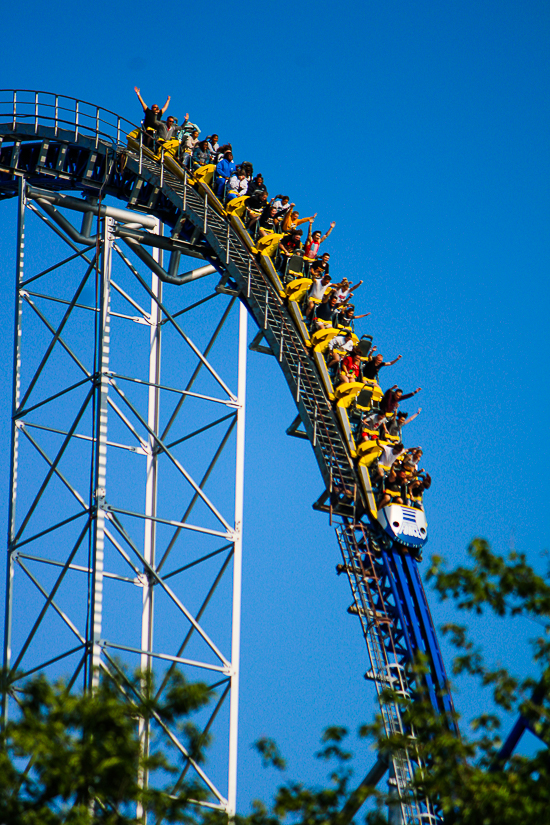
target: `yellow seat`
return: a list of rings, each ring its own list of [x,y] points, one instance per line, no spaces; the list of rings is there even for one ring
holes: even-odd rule
[[[127,135],[127,144],[129,148],[137,152],[139,152],[140,147],[139,142],[139,137],[141,129],[137,128],[131,132]],[[148,156],[153,159],[155,158],[154,152],[147,147],[142,144],[142,153]]]
[[[357,410],[361,412],[366,412],[372,409],[373,403],[379,403],[383,396],[382,391],[376,381],[369,379],[364,379],[363,390],[366,391],[356,398],[355,405]]]
[[[347,326],[338,325],[338,330],[339,334],[344,334],[347,332],[351,332],[352,336],[352,340],[356,346],[359,342],[359,338],[358,337],[353,331],[351,327]]]
[[[299,308],[295,302],[291,301],[288,306],[289,311],[293,318],[297,328],[301,336],[306,347],[310,347],[311,343],[309,333],[304,323],[302,315]]]
[[[246,207],[246,195],[242,195],[238,197],[231,200],[227,205],[226,210],[228,214],[232,214],[242,218]]]
[[[338,330],[328,327],[314,332],[311,338],[312,345],[316,351],[323,352],[328,346],[329,341],[333,339],[338,334]]]
[[[162,151],[163,149],[165,156],[169,155],[175,158],[179,149],[180,144],[177,139],[172,139],[164,142],[160,141],[159,142],[157,154],[157,159],[160,160],[161,159]]]
[[[373,518],[377,518],[377,508],[369,472],[367,467],[359,462],[358,469],[361,484],[366,497],[368,507]]]
[[[261,254],[270,257],[272,257],[277,250],[278,244],[283,235],[278,233],[270,233],[260,238],[256,242],[256,248]]]
[[[374,440],[378,439],[379,435],[379,431],[377,430],[372,430],[364,428],[362,431],[363,436],[367,435],[369,439],[370,440]]]
[[[202,181],[207,184],[210,185],[212,182],[215,170],[215,164],[207,164],[197,168],[194,173],[195,179]]]
[[[382,447],[375,441],[370,440],[361,442],[356,448],[356,457],[357,455],[359,465],[366,467],[371,466],[382,453]]]
[[[293,276],[295,276],[295,278],[303,278],[304,276],[303,271],[303,267],[301,267],[297,269],[293,269],[291,265],[289,263],[286,273],[288,277]]]
[[[286,287],[285,293],[289,301],[294,301],[299,302],[309,289],[312,283],[311,279],[302,277],[289,282]]]
[[[349,421],[348,415],[346,409],[337,406],[336,413],[340,423],[345,440],[347,443],[350,454],[353,459],[356,455],[356,447]]]
[[[336,388],[334,393],[337,405],[338,406],[346,408],[350,406],[353,400],[363,387],[363,383],[356,382],[346,383],[344,382]]]
[[[326,392],[327,396],[330,401],[334,400],[334,390],[331,379],[328,372],[325,360],[322,354],[314,350],[313,357]]]

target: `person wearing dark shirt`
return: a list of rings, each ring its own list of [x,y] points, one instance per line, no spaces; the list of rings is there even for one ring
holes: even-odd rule
[[[263,211],[259,220],[259,233],[260,237],[264,237],[266,235],[271,234],[277,231],[278,224],[276,216],[277,214],[277,208],[273,206],[267,206]]]
[[[402,411],[398,411],[396,416],[391,421],[389,424],[388,431],[390,435],[398,437],[401,442],[402,438],[402,428],[413,421],[421,412],[422,408],[419,408],[417,412],[409,418],[407,412]]]
[[[430,474],[425,473],[421,476],[416,477],[410,485],[409,492],[412,506],[417,509],[423,510],[423,493],[431,487],[432,480]]]
[[[267,195],[267,189],[264,183],[263,176],[259,173],[250,181],[248,190],[251,195],[258,194],[265,192]]]
[[[343,327],[350,327],[354,332],[354,320],[355,320],[367,317],[372,313],[367,313],[360,315],[355,315],[355,307],[348,305],[340,305],[338,316],[337,325]]]
[[[297,230],[286,235],[279,241],[279,250],[280,254],[286,257],[291,257],[301,246],[301,242],[302,230]]]
[[[380,405],[380,409],[385,413],[393,413],[397,411],[400,401],[408,399],[412,397],[422,390],[418,388],[414,391],[408,394],[403,394],[403,391],[395,385],[386,391]]]
[[[174,117],[170,116],[166,119],[166,122],[162,121],[157,121],[157,131],[158,137],[165,141],[168,141],[175,138],[178,127],[177,121]],[[188,115],[186,115],[187,119]]]
[[[309,266],[309,275],[312,279],[319,278],[328,273],[324,269],[316,260]]]
[[[143,108],[144,114],[144,130],[151,130],[156,132],[161,122],[161,118],[167,109],[171,99],[169,95],[166,102],[162,109],[159,108],[158,104],[153,104],[149,109],[140,94],[140,90],[136,85],[134,89]],[[151,147],[153,143],[152,135],[144,135],[144,145]]]
[[[380,510],[382,509],[391,503],[403,505],[402,486],[402,480],[399,476],[394,467],[392,466],[384,482],[384,487],[382,495],[377,505]]]
[[[316,330],[333,327],[333,316],[337,308],[337,299],[328,291],[320,303],[315,306],[313,317],[313,325]]]
[[[249,230],[253,230],[254,226],[258,220],[264,209],[268,206],[267,199],[267,192],[257,192],[246,199],[246,225]],[[249,190],[247,190],[248,195]]]
[[[378,374],[380,369],[386,366],[393,365],[402,358],[402,355],[398,355],[393,361],[388,362],[384,362],[382,354],[377,354],[374,358],[368,361],[363,368],[364,377],[369,379],[378,381]]]
[[[315,262],[318,266],[322,268],[324,274],[329,274],[329,267],[330,253],[325,252]]]

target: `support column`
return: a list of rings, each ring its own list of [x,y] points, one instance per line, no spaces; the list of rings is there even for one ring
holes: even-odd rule
[[[20,177],[18,183],[19,188],[17,222],[16,283],[14,335],[11,444],[10,453],[10,494],[8,518],[8,555],[6,577],[6,597],[3,664],[6,674],[9,668],[11,660],[11,643],[13,600],[13,545],[15,534],[16,501],[18,464],[18,448],[19,432],[15,417],[20,401],[21,367],[22,303],[20,291],[24,275],[25,233],[26,183],[24,178]],[[2,698],[2,718],[5,725],[8,718],[8,695],[6,691]]]
[[[238,389],[237,433],[236,454],[235,516],[234,554],[233,565],[233,604],[232,627],[231,678],[228,783],[228,815],[233,816],[236,812],[237,777],[239,685],[241,613],[242,565],[242,541],[244,486],[245,413],[247,341],[247,310],[241,302],[239,309]]]
[[[159,387],[161,374],[161,333],[162,312],[158,304],[162,301],[162,283],[156,274],[152,271],[151,278],[150,345],[149,354],[148,425],[150,429],[146,467],[144,547],[143,555],[146,562],[154,569],[156,561],[156,529],[158,478],[158,447],[154,435],[159,436],[160,391]],[[154,582],[145,570],[143,574],[141,645],[140,669],[144,675],[152,672],[152,657],[147,655],[147,651],[153,651],[154,609]],[[142,753],[147,756],[149,750],[150,723],[140,718],[139,731]],[[147,821],[147,813],[139,803],[137,810],[137,818],[145,825]],[[148,775],[143,771],[140,776],[140,782],[145,788],[148,783]],[[153,258],[162,265],[160,248],[153,251]],[[160,234],[160,225],[157,221],[156,232]]]
[[[94,443],[95,455],[94,493],[95,501],[95,514],[93,528],[93,581],[91,613],[92,617],[92,667],[88,679],[93,689],[99,684],[101,649],[103,594],[104,553],[105,535],[106,464],[107,456],[108,378],[110,347],[110,287],[114,222],[112,218],[106,217],[103,224],[103,247],[98,287],[99,291],[99,310],[97,314],[96,345],[98,349],[95,380],[96,384],[96,423]]]

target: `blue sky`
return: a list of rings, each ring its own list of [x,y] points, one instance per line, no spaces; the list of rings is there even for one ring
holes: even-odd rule
[[[421,443],[434,482],[427,499],[431,551],[461,562],[470,538],[481,534],[502,552],[514,545],[536,563],[549,542],[548,509],[541,470],[548,464],[548,360],[549,194],[548,5],[541,2],[388,2],[346,7],[325,3],[217,5],[157,9],[140,1],[124,7],[98,1],[94,7],[70,8],[54,1],[47,10],[35,1],[6,12],[5,28],[22,34],[5,41],[1,60],[3,87],[48,90],[88,100],[138,122],[142,112],[132,89],[137,83],[146,101],[161,103],[171,94],[170,112],[181,118],[187,110],[206,135],[214,131],[233,144],[237,159],[250,159],[264,175],[270,194],[288,193],[304,216],[318,212],[319,229],[337,223],[326,247],[332,254],[332,273],[365,281],[355,298],[359,311],[373,313],[359,328],[372,334],[386,359],[403,353],[402,362],[386,371],[385,383],[424,389],[405,410],[424,409],[407,433],[408,444]],[[261,735],[275,736],[288,756],[293,774],[316,780],[319,770],[310,758],[323,726],[339,722],[354,728],[372,715],[374,697],[362,678],[367,658],[356,620],[344,613],[350,599],[344,580],[335,578],[336,541],[323,516],[310,509],[322,486],[309,446],[283,434],[296,413],[277,366],[266,356],[250,353],[246,473],[247,496],[243,615],[240,806],[267,792],[276,779],[259,771],[248,744]],[[526,641],[538,628],[525,621],[503,625],[476,619],[472,629],[500,661],[527,666]],[[11,368],[11,299],[14,208],[0,204],[4,230],[0,238],[5,297],[0,309],[4,331],[1,353],[3,398],[10,398],[5,378]],[[7,492],[8,400],[0,410],[3,486]],[[480,696],[464,687],[455,695],[457,707],[467,716],[477,711]],[[456,615],[432,597],[431,606],[437,623]]]

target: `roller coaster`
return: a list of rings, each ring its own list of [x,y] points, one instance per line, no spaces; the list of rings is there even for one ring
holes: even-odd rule
[[[208,361],[208,348],[202,353],[184,333],[162,298],[162,283],[181,289],[200,280],[217,278],[215,293],[241,303],[241,334],[244,311],[257,324],[256,349],[276,357],[298,412],[288,432],[310,441],[326,490],[313,505],[334,523],[342,561],[337,570],[347,576],[370,661],[366,677],[375,684],[386,734],[407,733],[411,745],[394,756],[389,764],[381,757],[364,781],[375,784],[389,770],[401,823],[440,823],[437,802],[411,793],[411,778],[421,766],[412,731],[403,724],[400,696],[414,699],[421,691],[454,730],[452,699],[415,552],[427,541],[427,524],[423,508],[393,504],[378,510],[371,475],[371,446],[354,442],[353,416],[376,409],[382,394],[376,380],[333,385],[323,354],[331,335],[308,332],[299,302],[308,285],[303,277],[283,277],[270,258],[280,235],[256,240],[243,223],[243,198],[225,203],[213,192],[213,166],[187,169],[168,150],[145,147],[140,126],[92,104],[45,92],[2,90],[0,108],[0,199],[19,198],[18,253],[7,614],[4,662],[16,682],[28,641],[23,642],[19,655],[12,656],[15,566],[23,563],[22,546],[27,517],[17,524],[14,508],[18,473],[18,437],[28,432],[27,418],[44,400],[31,405],[34,380],[21,392],[21,306],[37,300],[24,273],[24,211],[30,207],[73,251],[73,258],[84,259],[98,275],[103,304],[96,294],[95,365],[82,379],[95,403],[93,418],[94,477],[89,500],[83,504],[92,547],[85,570],[91,581],[88,600],[89,628],[78,637],[90,681],[109,645],[101,639],[102,549],[110,520],[138,557],[135,582],[143,585],[144,607],[151,601],[153,587],[166,587],[153,557],[135,547],[119,520],[130,512],[110,506],[105,497],[105,466],[108,393],[113,387],[124,401],[108,362],[110,266],[106,250],[115,248],[163,318],[179,331],[211,378],[227,391],[226,403],[234,412],[242,393],[231,393]],[[168,389],[152,367],[147,384],[152,419],[139,418],[154,449],[143,448],[152,474],[159,453],[172,454],[155,423],[155,393]],[[213,507],[202,486],[186,475],[196,498],[203,501],[225,527],[201,532],[229,538],[234,558],[234,587],[240,588],[239,512],[232,528]],[[216,806],[231,813],[235,807],[235,760],[230,755],[230,790],[225,797],[205,778]],[[148,666],[152,657],[152,620],[142,626],[142,645],[130,649]],[[155,287],[150,288],[118,245],[119,240],[153,275]],[[57,584],[41,590],[45,601],[28,639],[32,639],[47,607],[53,607]],[[182,275],[179,271],[182,255],[202,259],[204,265]],[[239,598],[234,602],[233,657],[238,659]],[[419,652],[424,655],[428,669],[423,677],[415,676],[410,666]],[[62,338],[62,324],[48,326],[53,345],[69,346]],[[236,750],[236,701],[231,710],[230,754]],[[144,516],[146,526],[167,524],[152,507]],[[183,610],[194,631],[210,642],[200,625],[201,611],[195,618]],[[70,300],[47,296],[70,307],[83,306],[78,289]],[[237,670],[223,657],[222,673],[231,677],[234,692]],[[82,227],[78,230],[59,209],[82,215]],[[60,476],[59,464],[41,453],[49,465],[48,479]],[[180,532],[190,528],[186,517],[169,523]],[[242,442],[237,454],[237,478],[242,485]],[[66,570],[74,566],[72,556],[65,561],[50,561]],[[75,427],[61,430],[67,444],[76,434]],[[174,665],[183,660],[181,650],[168,658]],[[92,235],[93,218],[104,230]],[[395,700],[387,700],[387,687],[394,688]],[[181,398],[193,396],[190,382]],[[237,430],[245,425],[236,412]],[[239,382],[244,365],[241,346]],[[145,497],[155,494],[153,481]],[[121,208],[110,205],[113,199],[123,203]]]

